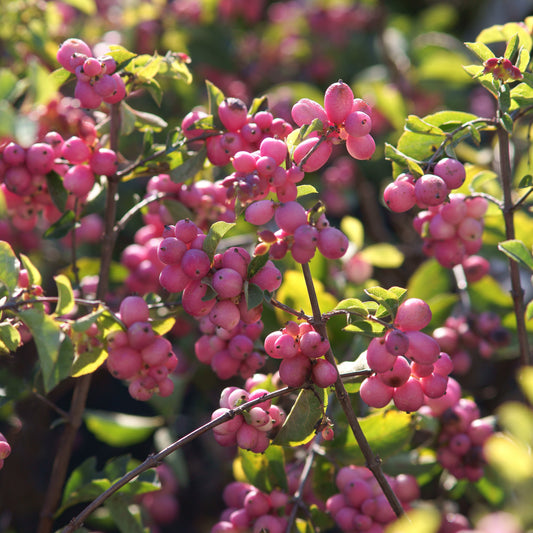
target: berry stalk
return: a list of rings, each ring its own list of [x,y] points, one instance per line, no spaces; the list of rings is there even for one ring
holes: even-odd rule
[[[348,423],[365,458],[367,466],[377,480],[393,510],[398,517],[404,515],[404,510],[400,502],[386,478],[381,468],[381,461],[379,457],[374,454],[365,436],[354,412],[347,392],[340,375],[338,374],[337,379],[334,385],[336,396],[347,418]],[[308,263],[303,263],[302,269],[309,297],[313,315],[313,324],[316,330],[323,338],[327,339],[327,329],[323,320],[318,301],[310,268]],[[330,347],[325,356],[328,361],[337,368],[335,358]]]
[[[503,207],[502,212],[504,220],[506,239],[509,240],[515,239],[514,216],[514,209],[512,197],[512,180],[511,165],[509,149],[509,134],[501,124],[498,124],[497,129],[499,151],[500,177],[503,193]],[[509,269],[511,284],[511,292],[517,324],[517,333],[520,350],[520,360],[522,365],[529,365],[532,363],[525,321],[524,291],[521,285],[519,267],[517,262],[509,258]]]

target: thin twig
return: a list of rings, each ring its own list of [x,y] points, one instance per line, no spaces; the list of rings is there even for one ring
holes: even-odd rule
[[[192,431],[157,453],[149,456],[145,461],[126,474],[96,498],[75,517],[70,522],[62,531],[62,533],[71,533],[81,526],[87,517],[109,498],[121,488],[144,472],[156,466],[166,457],[203,434],[240,414],[254,406],[265,401],[289,394],[299,389],[292,387],[285,387],[242,404],[230,410],[216,418]]]
[[[500,173],[500,178],[502,186],[504,203],[503,212],[506,239],[509,240],[515,239],[514,216],[514,209],[512,197],[512,176],[509,146],[509,134],[500,123],[497,130],[498,135]],[[516,317],[517,333],[520,350],[520,358],[521,364],[526,365],[531,364],[531,357],[525,319],[524,291],[521,285],[519,266],[517,262],[509,257],[509,268],[511,283],[511,295],[513,300],[514,312]]]
[[[392,489],[382,470],[380,458],[374,454],[354,412],[347,392],[339,374],[334,385],[337,398],[347,418],[348,423],[361,450],[365,458],[367,467],[369,468],[382,489],[384,494],[391,506],[397,516],[403,516],[404,510],[399,500]],[[326,325],[321,318],[321,313],[310,268],[308,263],[301,264],[313,314],[315,329],[326,339],[328,338]],[[326,354],[326,359],[337,368],[337,365],[331,347]]]

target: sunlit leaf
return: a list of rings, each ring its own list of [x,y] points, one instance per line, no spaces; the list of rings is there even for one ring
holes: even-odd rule
[[[407,447],[415,431],[415,426],[413,422],[413,416],[407,413],[393,410],[386,410],[384,409],[369,415],[367,417],[359,419],[362,430],[368,441],[373,452],[383,459],[396,454]],[[346,442],[343,445],[342,449],[336,449],[336,452],[340,453],[345,461],[347,458],[353,464],[364,465],[366,461],[352,432],[349,432]]]
[[[71,370],[71,377],[78,377],[95,372],[99,368],[100,368],[107,358],[109,353],[103,347],[98,347],[84,352],[75,357]]]
[[[97,11],[97,7],[94,0],[64,0],[64,3],[73,7],[77,9],[87,15],[95,15]]]
[[[344,310],[351,313],[365,317],[370,313],[364,303],[360,300],[356,298],[349,298],[340,301],[335,307],[334,310]]]
[[[45,390],[47,393],[52,389],[61,381],[69,376],[74,355],[71,341],[60,329],[59,324],[53,320],[50,316],[37,309],[22,310],[18,313],[21,319],[28,327],[34,339],[38,353],[42,371]]]
[[[494,53],[482,42],[464,42],[465,46],[473,52],[483,61],[485,61],[490,58],[494,57]]]
[[[186,181],[192,178],[203,169],[206,157],[206,150],[204,146],[200,150],[193,155],[182,160],[179,165],[173,167],[169,173],[172,181],[179,183]]]
[[[235,223],[230,223],[222,221],[217,221],[211,225],[208,232],[203,244],[203,249],[208,255],[211,259],[215,256],[216,249],[219,243],[230,230],[235,227]]]
[[[518,376],[518,380],[520,384],[522,390],[527,397],[530,403],[533,404],[533,367],[527,366],[529,367],[522,367],[519,372]]]
[[[19,346],[21,342],[21,337],[18,329],[8,322],[4,322],[0,324],[0,341],[2,345],[1,350],[4,353],[14,352]]]
[[[9,243],[5,241],[0,241],[0,282],[6,286],[10,293],[14,290],[18,283],[19,269],[19,262]]]
[[[26,270],[28,274],[28,278],[30,285],[42,285],[42,277],[40,272],[30,259],[29,257],[21,253],[19,255],[22,266]]]
[[[351,244],[355,246],[356,250],[360,250],[364,244],[364,227],[361,221],[354,217],[348,216],[344,216],[341,221],[340,228],[345,234],[348,238]]]
[[[130,446],[144,441],[151,436],[156,429],[164,424],[164,419],[161,417],[149,417],[139,416],[122,413],[93,410],[86,410],[84,417],[84,421],[89,431],[94,434],[97,439],[111,446],[120,447]]]
[[[408,115],[405,125],[405,129],[409,131],[417,133],[430,134],[445,136],[446,134],[437,126],[432,125],[426,122],[419,117],[415,115]]]
[[[404,256],[396,246],[386,243],[379,243],[365,247],[360,253],[361,257],[374,266],[380,268],[398,268],[403,264]]]
[[[522,241],[516,239],[504,241],[498,244],[498,249],[525,268],[526,268],[533,272],[533,257],[531,253],[527,248]]]
[[[288,486],[287,477],[285,471],[285,460],[282,446],[270,445],[263,454],[259,454],[245,450],[239,448],[239,453],[240,465],[249,483],[266,492],[270,492],[274,489],[278,488],[286,491]]]
[[[489,463],[498,473],[503,478],[512,483],[519,483],[528,479],[533,475],[533,458],[531,454],[531,447],[526,446],[514,439],[501,433],[497,433],[489,438],[484,445],[484,453]]]
[[[305,389],[301,390],[283,425],[273,441],[277,445],[297,446],[308,442],[314,437],[317,424],[323,418],[325,410],[327,397],[325,389],[315,388],[311,389]]]
[[[385,527],[384,533],[435,533],[439,530],[442,519],[440,514],[437,509],[426,507],[427,508],[413,509],[407,511],[406,515],[401,517]]]
[[[68,314],[74,308],[75,304],[74,299],[74,295],[70,281],[67,276],[60,274],[54,277],[58,293],[58,299],[57,304],[55,310],[55,314],[59,315],[59,316]]]

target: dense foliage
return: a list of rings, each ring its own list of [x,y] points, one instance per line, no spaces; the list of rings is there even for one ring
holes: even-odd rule
[[[531,147],[533,17],[521,12],[517,21],[495,20],[478,29],[485,6],[361,1],[183,0],[117,3],[100,0],[15,0],[4,5],[0,58],[0,530],[12,533],[66,531],[261,533],[317,532],[520,533],[533,530],[532,402],[533,237]]]

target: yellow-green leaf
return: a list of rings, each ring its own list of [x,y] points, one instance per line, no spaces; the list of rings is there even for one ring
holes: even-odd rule
[[[129,446],[142,442],[148,438],[156,429],[164,424],[164,418],[159,416],[151,417],[138,416],[124,413],[95,410],[86,410],[84,420],[87,427],[95,436],[99,440],[109,445],[118,447]]]
[[[64,274],[60,274],[56,276],[55,275],[54,279],[56,283],[58,294],[58,299],[55,311],[56,315],[62,316],[67,314],[71,312],[75,306],[73,290],[70,281]]]

